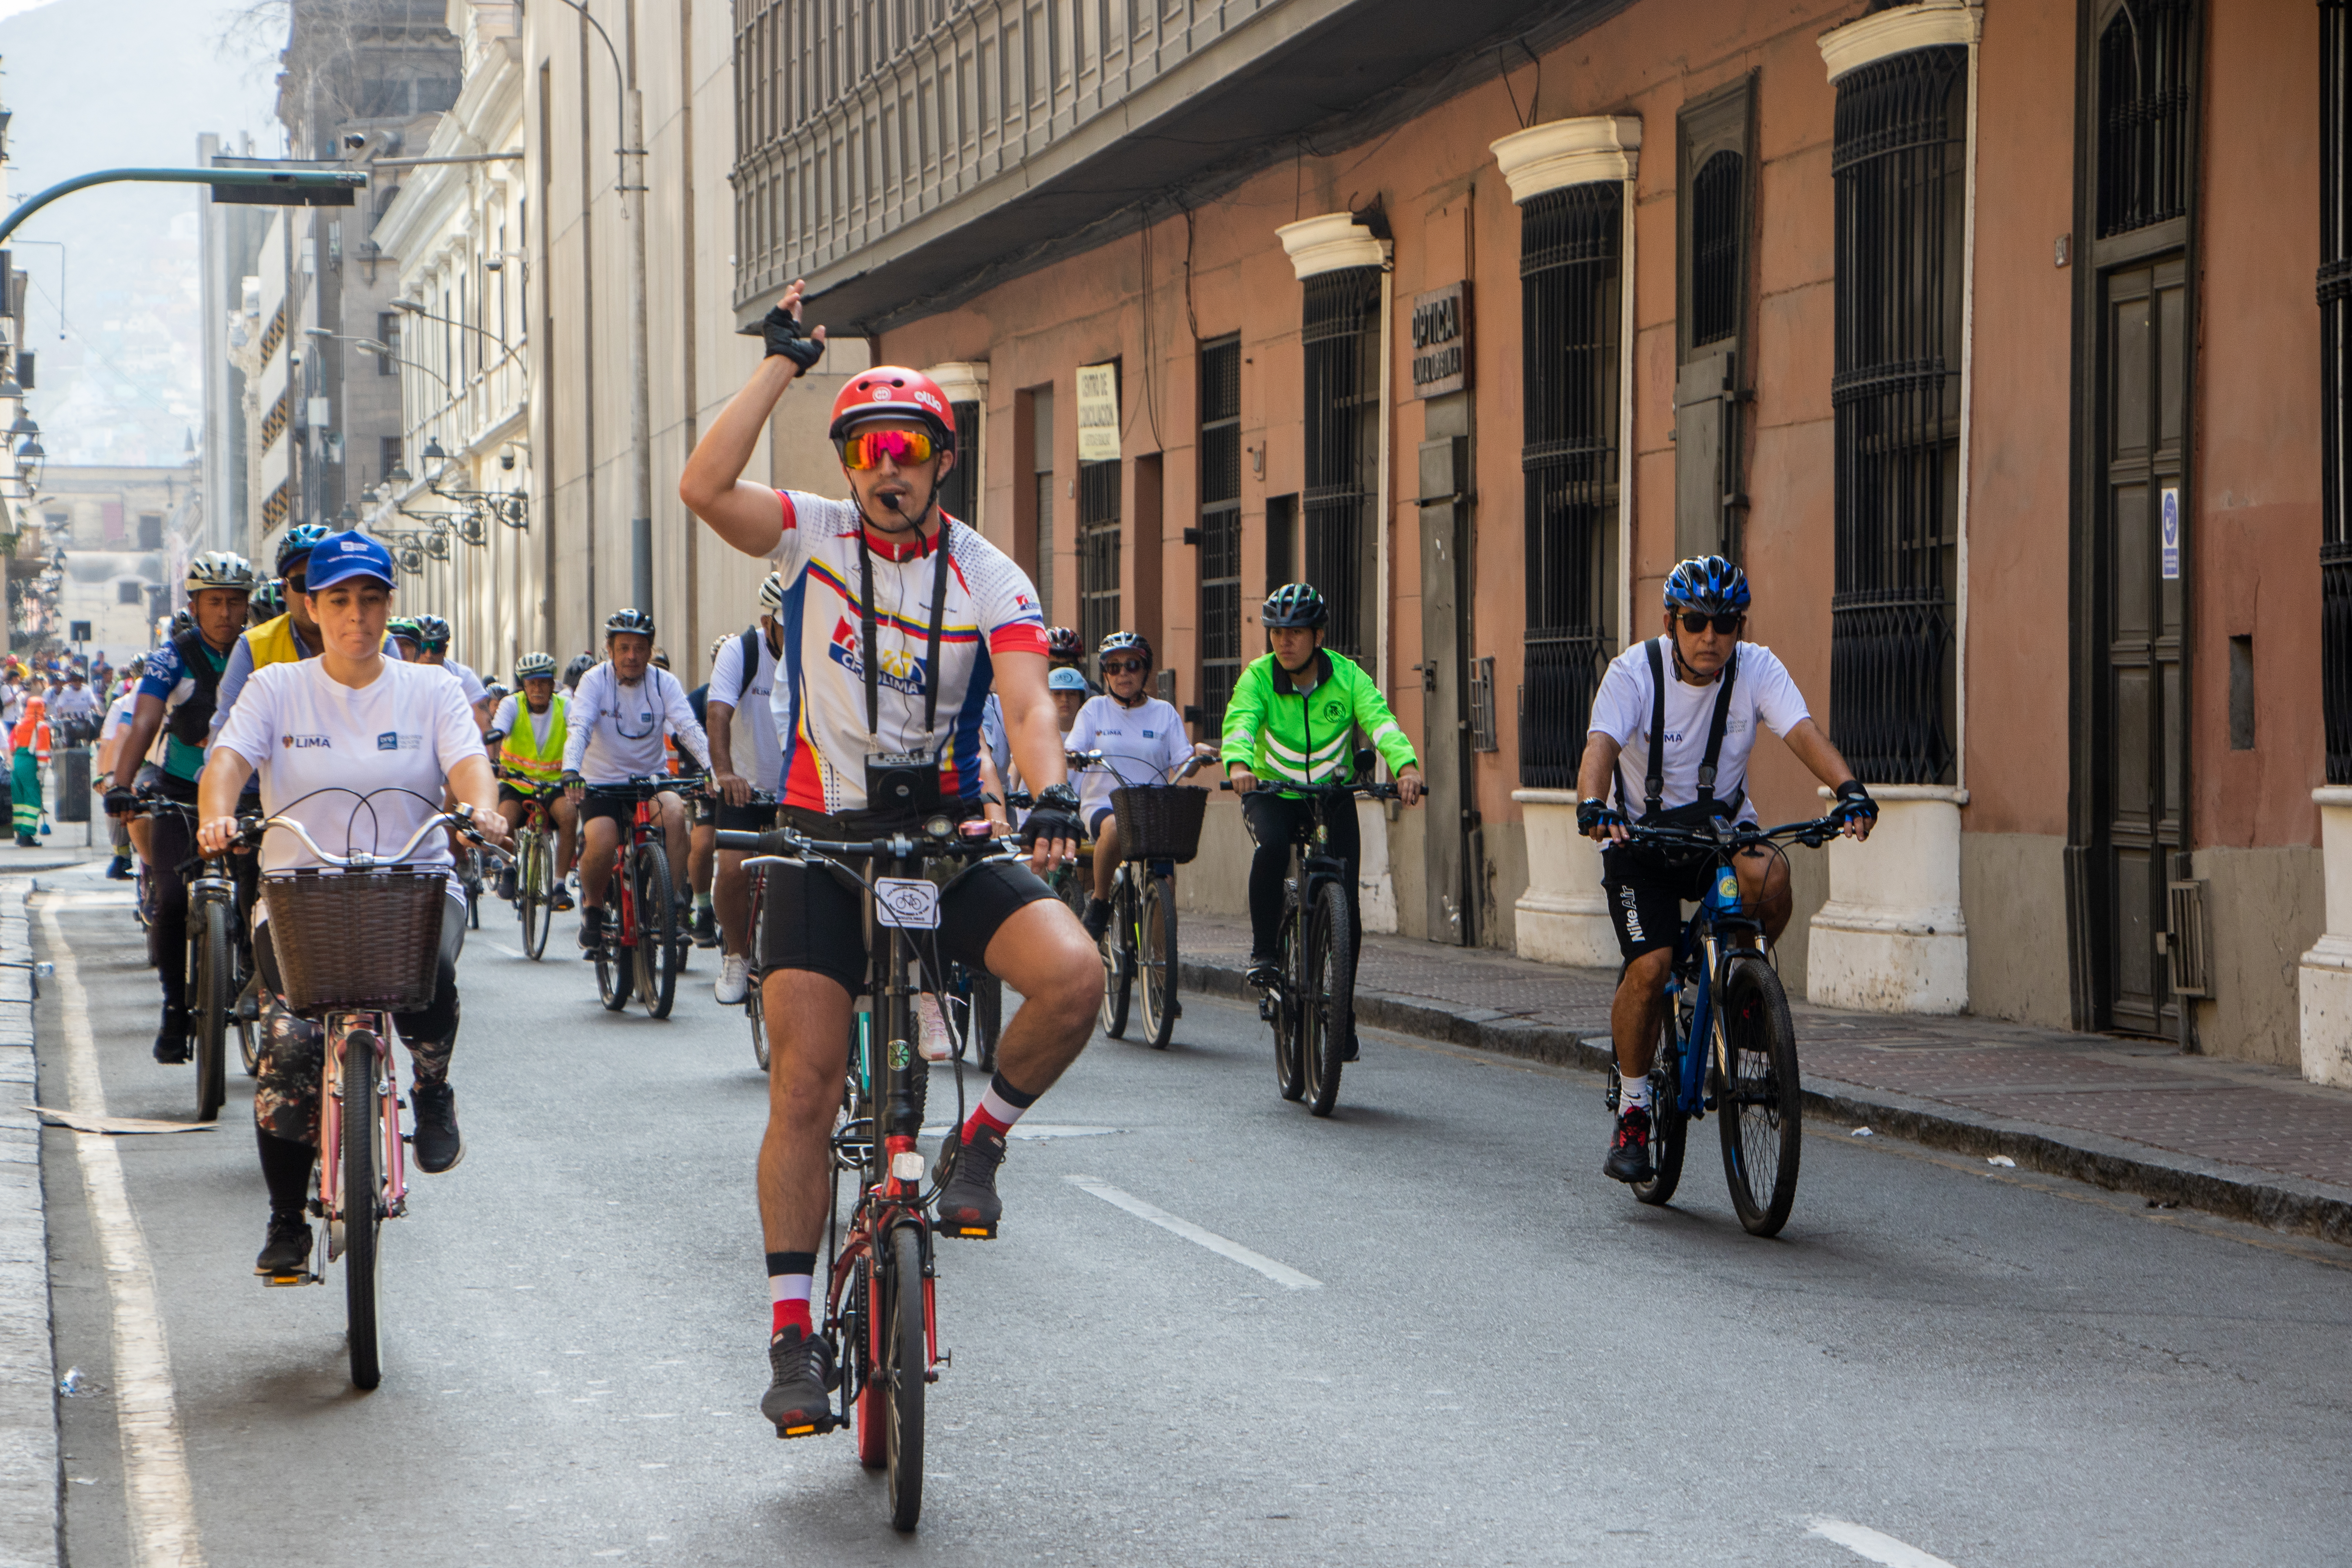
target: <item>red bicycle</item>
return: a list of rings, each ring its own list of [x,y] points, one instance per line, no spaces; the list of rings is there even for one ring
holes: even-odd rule
[[[634,801],[635,809],[605,883],[604,936],[593,952],[601,1000],[608,1011],[622,1012],[634,996],[655,1019],[667,1018],[673,1007],[678,974],[685,967],[692,938],[678,920],[657,795],[667,791],[690,792],[702,784],[701,775],[639,776],[623,783],[585,786],[590,798]]]

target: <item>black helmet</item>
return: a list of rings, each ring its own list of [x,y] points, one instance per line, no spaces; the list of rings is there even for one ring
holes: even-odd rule
[[[1742,569],[1718,555],[1688,558],[1676,565],[1667,578],[1664,591],[1664,605],[1670,609],[1679,607],[1711,616],[1745,613],[1750,603],[1750,590]]]
[[[415,617],[422,646],[428,649],[446,649],[450,644],[453,634],[450,625],[445,618],[433,615],[421,615]]]
[[[1097,658],[1098,668],[1101,661],[1119,653],[1133,652],[1141,654],[1147,665],[1156,664],[1151,645],[1141,634],[1126,631],[1117,631],[1107,636],[1097,647]]]
[[[297,570],[306,570],[311,548],[332,531],[323,524],[307,523],[291,528],[277,548],[276,573],[282,579]]]
[[[248,600],[248,615],[255,623],[275,618],[286,613],[285,588],[282,578],[271,578],[258,584]]]
[[[1049,659],[1074,663],[1082,661],[1084,658],[1083,645],[1076,630],[1066,626],[1048,627],[1046,634]]]
[[[652,637],[656,630],[654,619],[649,614],[632,607],[620,609],[611,614],[604,624],[604,631],[607,637],[618,633],[632,633]]]
[[[568,689],[576,688],[582,678],[600,661],[592,654],[583,652],[573,658],[566,667],[562,682]]]
[[[1300,582],[1280,586],[1268,595],[1262,606],[1261,624],[1268,629],[1287,628],[1318,629],[1327,626],[1328,616],[1328,605],[1319,592],[1311,585]]]

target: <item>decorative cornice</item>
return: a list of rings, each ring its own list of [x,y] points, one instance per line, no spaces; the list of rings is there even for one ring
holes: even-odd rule
[[[974,402],[985,405],[989,376],[989,363],[985,361],[972,362],[949,362],[931,366],[925,372],[940,387],[950,402]]]
[[[1490,148],[1517,204],[1548,192],[1582,184],[1631,181],[1636,177],[1643,121],[1633,116],[1591,116],[1558,121],[1531,127],[1492,142]]]
[[[1316,276],[1349,268],[1386,266],[1391,253],[1391,243],[1375,237],[1368,228],[1357,224],[1348,212],[1318,216],[1279,226],[1276,232],[1293,264],[1296,277],[1300,282]]]
[[[1980,36],[1981,7],[1963,0],[1919,0],[1916,3],[1869,16],[1822,35],[1817,42],[1832,84],[1856,69],[1889,57],[1923,48],[1952,45],[1974,45]]]

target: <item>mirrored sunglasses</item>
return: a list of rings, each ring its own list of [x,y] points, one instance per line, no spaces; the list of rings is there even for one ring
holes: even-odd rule
[[[901,468],[928,462],[935,451],[930,435],[921,431],[876,430],[853,433],[839,443],[843,466],[853,471],[866,471],[877,468],[886,456]]]
[[[1739,614],[1727,614],[1710,616],[1694,612],[1685,612],[1680,616],[1681,624],[1685,631],[1695,635],[1704,632],[1711,625],[1717,634],[1727,636],[1736,635],[1739,629],[1744,617]]]

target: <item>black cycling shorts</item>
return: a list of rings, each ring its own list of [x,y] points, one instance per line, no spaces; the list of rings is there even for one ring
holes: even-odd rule
[[[777,808],[747,804],[739,807],[715,796],[702,800],[699,820],[723,831],[764,832],[776,827]]]
[[[867,964],[862,898],[824,868],[794,865],[767,865],[756,946],[760,973],[782,969],[817,973],[837,981],[853,997],[864,990]],[[999,861],[978,865],[953,880],[943,896],[936,960],[982,970],[989,943],[1007,920],[1028,903],[1055,899],[1050,888],[1023,863]],[[933,960],[927,941],[920,945],[926,964]]]
[[[580,824],[583,830],[589,823],[601,819],[613,821],[622,830],[624,837],[634,818],[637,801],[624,795],[600,795],[592,785],[580,805]],[[658,801],[656,797],[656,805],[658,816]]]
[[[1683,902],[1695,902],[1706,893],[1714,864],[1710,858],[1672,855],[1628,845],[1612,847],[1603,851],[1603,889],[1622,955],[1628,963],[1652,951],[1675,947],[1680,940]]]
[[[536,788],[529,790],[520,789],[502,778],[499,784],[499,799],[501,804],[511,802],[528,803],[537,797],[538,792]]]

